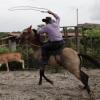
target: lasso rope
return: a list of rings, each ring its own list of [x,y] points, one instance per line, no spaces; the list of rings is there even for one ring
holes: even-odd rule
[[[43,13],[47,13],[48,11],[48,9],[44,8],[37,7],[29,6],[15,6],[17,7],[12,7],[9,9],[7,9],[11,11],[20,10],[31,10],[38,11]]]

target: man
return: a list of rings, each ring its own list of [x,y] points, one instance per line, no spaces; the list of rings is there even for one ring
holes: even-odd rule
[[[56,51],[60,49],[63,45],[64,44],[63,39],[63,37],[61,33],[60,32],[60,25],[59,27],[60,20],[59,16],[51,11],[48,11],[49,14],[53,15],[56,20],[54,20],[50,17],[46,17],[45,19],[42,19],[42,22],[45,22],[46,25],[39,29],[38,28],[38,32],[39,34],[46,33],[48,34],[48,39],[49,41],[42,46],[42,62],[43,64],[47,64],[48,63],[49,55],[50,57],[49,52],[52,51]]]

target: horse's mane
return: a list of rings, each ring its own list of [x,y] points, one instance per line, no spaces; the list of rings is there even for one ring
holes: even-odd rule
[[[33,36],[29,38],[32,38],[33,37],[32,41],[31,42],[39,46],[43,45],[42,44],[40,39],[40,35],[38,34],[36,29],[32,29],[33,33],[34,31],[34,36],[32,35]]]
[[[37,30],[36,29],[32,29],[32,31],[36,34],[37,34]]]

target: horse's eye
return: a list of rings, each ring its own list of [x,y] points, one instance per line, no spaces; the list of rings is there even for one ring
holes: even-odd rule
[[[27,32],[23,32],[23,34],[27,34]]]

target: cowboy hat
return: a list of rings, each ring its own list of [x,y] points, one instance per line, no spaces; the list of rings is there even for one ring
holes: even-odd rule
[[[47,17],[44,19],[42,19],[42,22],[51,22],[52,18],[51,17]]]

